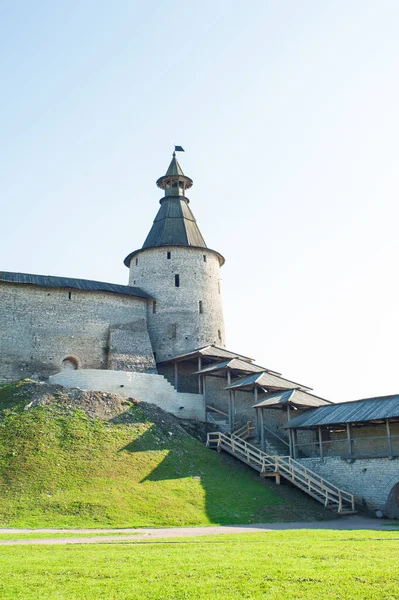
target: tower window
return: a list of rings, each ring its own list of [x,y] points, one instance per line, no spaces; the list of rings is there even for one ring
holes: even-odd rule
[[[206,262],[207,260],[207,256],[205,255],[203,255],[203,261]]]
[[[201,301],[199,301],[199,314],[203,314],[203,302]]]
[[[221,291],[220,288],[220,281],[218,281],[218,289],[219,295]]]
[[[172,324],[171,329],[171,336],[172,338],[176,338],[177,332],[177,326],[176,324]]]
[[[72,294],[71,292],[68,292],[68,299],[71,300]]]
[[[156,312],[156,301],[153,301],[152,304],[152,313],[155,314]]]
[[[138,264],[138,257],[136,257],[135,262],[136,267]]]
[[[179,274],[175,274],[175,287],[180,287],[180,279]]]
[[[171,259],[171,251],[167,251],[167,259]]]
[[[221,331],[219,328],[218,333],[219,342],[220,341],[222,341]]]

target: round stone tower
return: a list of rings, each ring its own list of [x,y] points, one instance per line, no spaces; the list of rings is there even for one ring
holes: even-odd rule
[[[207,345],[225,346],[225,335],[222,308],[219,269],[225,259],[217,252],[207,247],[189,206],[189,200],[185,194],[187,189],[191,188],[193,181],[183,173],[174,151],[172,160],[165,176],[158,179],[157,185],[166,192],[160,203],[160,208],[142,248],[129,254],[123,263],[130,269],[129,285],[141,288],[155,299],[148,302],[148,330],[157,363]]]

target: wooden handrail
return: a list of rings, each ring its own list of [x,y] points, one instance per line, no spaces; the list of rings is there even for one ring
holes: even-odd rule
[[[241,437],[245,435],[249,437],[251,430],[252,430],[256,429],[250,424],[253,422],[249,421],[247,423],[240,428],[233,431],[232,435],[235,437]]]
[[[228,413],[226,413],[209,405],[206,405],[206,409],[209,410],[216,412],[223,415],[224,416],[228,417],[229,416]]]
[[[272,456],[268,455],[254,446],[238,435],[241,430],[247,430],[250,423],[249,421],[246,425],[232,434],[228,434],[220,432],[212,432],[208,434],[207,445],[217,442],[218,449],[224,449],[230,452],[238,458],[246,462],[259,470],[263,475],[268,472],[283,476],[302,489],[307,492],[327,506],[331,502],[337,504],[338,512],[343,512],[343,501],[350,504],[352,510],[354,510],[354,496],[348,492],[339,489],[338,487],[321,477],[316,473],[305,467],[297,461],[288,456]]]

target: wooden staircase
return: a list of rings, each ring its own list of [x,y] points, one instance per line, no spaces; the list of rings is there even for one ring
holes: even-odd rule
[[[306,468],[299,462],[288,456],[270,456],[248,442],[244,438],[249,425],[241,429],[231,435],[220,431],[208,433],[207,440],[207,446],[218,451],[226,451],[259,472],[261,477],[274,477],[278,485],[280,481],[280,477],[284,478],[325,506],[341,515],[355,514],[355,504],[353,495],[337,487],[314,472]],[[241,433],[246,428],[242,437],[237,433]]]

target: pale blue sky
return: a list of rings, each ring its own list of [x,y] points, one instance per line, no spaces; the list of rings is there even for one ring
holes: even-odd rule
[[[178,157],[186,174],[195,179],[190,195],[191,205],[207,244],[227,257],[222,272],[228,347],[315,389],[316,393],[336,401],[399,392],[397,339],[399,331],[398,237],[399,143],[399,4],[396,0],[274,1],[261,0],[136,2],[0,0],[0,134],[0,188],[2,209],[1,270],[58,275],[127,283],[128,272],[121,262],[126,255],[143,244],[157,210],[160,193],[154,181],[166,171],[175,142],[187,150]]]

